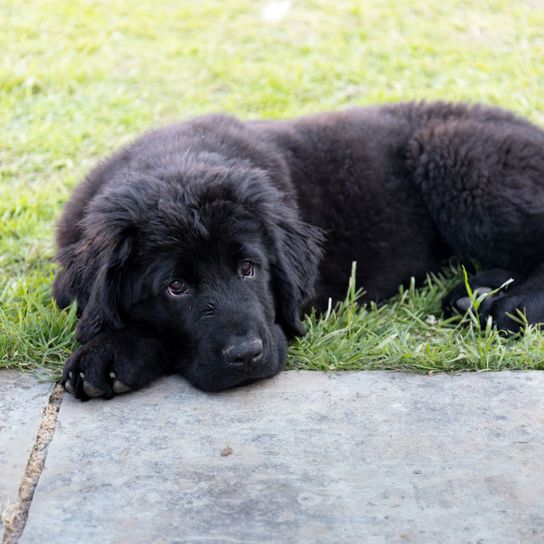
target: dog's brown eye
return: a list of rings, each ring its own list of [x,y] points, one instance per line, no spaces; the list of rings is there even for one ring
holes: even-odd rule
[[[166,290],[168,294],[172,297],[179,297],[187,293],[188,289],[186,285],[182,282],[178,280],[174,280],[168,285]]]
[[[255,264],[251,262],[246,260],[241,263],[240,268],[240,273],[242,277],[246,277],[249,278],[254,276],[255,274]]]

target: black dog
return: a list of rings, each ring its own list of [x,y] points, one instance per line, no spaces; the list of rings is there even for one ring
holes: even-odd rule
[[[178,371],[199,388],[216,391],[275,375],[284,365],[289,337],[305,334],[300,315],[311,305],[321,308],[345,295],[352,261],[358,261],[358,285],[366,289],[366,299],[379,301],[392,295],[412,276],[421,279],[451,256],[476,258],[487,271],[471,279],[472,288],[495,289],[512,277],[515,283],[485,305],[484,320],[490,314],[498,327],[512,330],[519,326],[506,315],[521,308],[531,323],[544,321],[544,131],[507,111],[481,106],[410,103],[311,116],[289,121],[242,122],[229,116],[212,115],[148,133],[97,167],[76,190],[59,224],[57,259],[61,266],[54,285],[55,300],[63,308],[76,299],[80,317],[76,337],[84,344],[66,363],[63,379],[66,389],[83,399],[138,389],[163,374]],[[466,308],[466,291],[462,286],[446,297],[445,308]]]

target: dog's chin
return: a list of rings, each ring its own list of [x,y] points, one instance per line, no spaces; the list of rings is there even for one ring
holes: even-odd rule
[[[186,379],[193,385],[199,389],[208,392],[218,392],[248,385],[260,380],[271,378],[279,373],[284,367],[287,356],[287,340],[280,327],[274,326],[272,334],[273,341],[270,346],[262,364],[250,371],[245,373],[232,370],[227,367],[224,362],[207,359],[196,360],[182,372]]]
[[[285,356],[280,359],[274,356],[274,361],[260,366],[252,371],[244,373],[231,370],[227,368],[222,363],[219,371],[217,366],[199,361],[195,361],[183,374],[190,383],[199,389],[208,392],[218,392],[248,385],[257,381],[273,377],[283,369],[286,357]]]
[[[186,376],[192,385],[201,390],[206,392],[215,393],[231,389],[243,387],[264,379],[270,378],[277,374],[279,370],[262,376],[255,376],[243,375],[237,376],[227,375],[213,379],[199,378],[194,379],[190,376]]]

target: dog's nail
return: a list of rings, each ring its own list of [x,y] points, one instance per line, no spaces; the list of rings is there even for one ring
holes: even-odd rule
[[[73,372],[70,371],[69,374],[69,378],[72,379],[73,377]]]
[[[83,382],[83,387],[84,391],[87,395],[88,396],[93,398],[102,396],[103,395],[105,391],[101,389],[94,386],[87,382]]]
[[[116,376],[115,372],[110,372],[109,375],[110,378],[115,379],[116,377]]]
[[[113,388],[114,392],[119,394],[127,392],[131,390],[132,389],[118,380],[116,380],[113,384]]]
[[[83,380],[85,377],[84,373],[82,372],[80,372],[79,375]]]
[[[467,296],[459,298],[455,303],[455,305],[459,311],[465,312],[471,308],[472,304],[471,298],[468,296]]]
[[[70,379],[68,379],[64,384],[64,386],[65,390],[72,394],[74,393],[74,390]]]

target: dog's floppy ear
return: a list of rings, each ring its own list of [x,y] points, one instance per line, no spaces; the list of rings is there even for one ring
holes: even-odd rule
[[[278,222],[274,234],[276,248],[272,268],[273,286],[276,298],[276,318],[288,338],[304,335],[305,329],[301,319],[301,314],[305,306],[311,301],[314,294],[314,286],[322,253],[321,245],[324,237],[321,230],[298,219],[294,211],[284,208],[284,215]]]
[[[58,305],[62,308],[67,307],[72,301],[77,300],[79,320],[76,332],[76,339],[84,344],[102,331],[108,329],[113,330],[122,328],[123,322],[119,314],[120,297],[125,268],[132,251],[132,236],[118,233],[114,236],[104,236],[103,232],[101,237],[96,237],[92,240],[84,239],[60,251],[56,258],[63,267],[57,274],[53,288],[53,295]]]
[[[123,327],[123,322],[119,314],[120,296],[122,289],[122,281],[125,275],[125,268],[132,251],[132,236],[124,235],[121,239],[109,241],[111,245],[101,252],[100,263],[94,278],[87,278],[91,282],[88,299],[83,310],[77,327],[76,336],[77,340],[83,343],[87,342],[103,330],[116,330]]]
[[[123,325],[119,310],[125,272],[134,247],[134,234],[135,228],[131,218],[133,214],[126,203],[116,194],[107,194],[95,199],[88,207],[86,216],[79,226],[81,233],[77,241],[60,249],[56,258],[61,266],[54,283],[53,292],[54,297],[60,307],[67,307],[72,301],[77,300],[79,320],[76,332],[76,339],[84,344],[102,331],[120,329]]]

